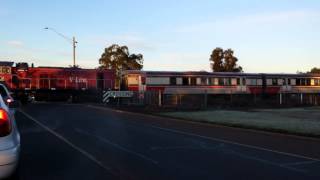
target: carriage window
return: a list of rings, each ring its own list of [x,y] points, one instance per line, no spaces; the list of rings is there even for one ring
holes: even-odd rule
[[[214,85],[219,85],[219,78],[214,78]]]
[[[287,85],[291,85],[291,79],[287,79]]]
[[[144,85],[146,84],[146,78],[145,77],[141,77],[141,84]]]
[[[250,83],[252,84],[250,85],[257,85],[257,79],[251,79]]]
[[[11,68],[9,67],[0,67],[0,73],[5,74],[10,74],[11,72]]]
[[[242,85],[246,85],[246,79],[244,78],[242,78]]]
[[[138,85],[138,77],[136,76],[129,76],[128,75],[127,80],[128,85]],[[97,76],[98,80],[98,86],[99,88],[103,88],[104,86],[103,74],[102,73]],[[149,83],[151,78],[148,78],[148,83]]]
[[[210,85],[218,85],[218,78],[210,78],[210,83],[209,81]]]
[[[170,85],[176,85],[177,84],[176,77],[170,77]]]
[[[216,78],[210,78],[209,81],[209,85],[214,85],[215,79]]]
[[[306,84],[307,86],[311,86],[311,79],[307,78],[309,79],[306,79]]]
[[[272,79],[272,85],[278,85],[278,80],[276,79]]]
[[[282,85],[287,85],[287,83],[286,79],[282,79]]]
[[[190,77],[191,83],[190,85],[195,86],[197,82],[196,80],[198,80],[194,77],[192,77],[191,79]]]
[[[240,85],[240,78],[237,78],[237,85]]]
[[[207,78],[201,78],[201,85],[207,85]]]
[[[182,84],[184,85],[188,85],[189,83],[189,81],[187,77],[183,77],[182,80]]]
[[[320,82],[320,79],[314,79],[314,84],[315,86],[319,86]]]
[[[300,85],[305,86],[306,84],[306,79],[302,78],[301,80],[300,78]]]
[[[229,86],[230,84],[231,86],[231,78],[225,78],[225,85]]]
[[[224,84],[224,78],[218,78],[218,85],[223,86]]]
[[[301,79],[296,79],[296,85],[299,86],[301,85]]]

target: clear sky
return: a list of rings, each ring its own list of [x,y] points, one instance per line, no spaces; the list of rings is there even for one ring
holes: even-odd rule
[[[99,58],[105,47],[115,43],[121,45],[127,45],[131,53],[142,53],[144,57],[144,70],[210,70],[209,57],[211,52],[215,47],[232,48],[245,72],[287,72],[306,71],[316,66],[320,68],[320,0],[314,0],[225,0],[221,1],[209,0],[106,0],[92,0],[88,1],[72,0],[54,0],[50,1],[38,0],[0,0],[0,60],[34,62],[36,66],[67,66],[72,64],[72,45],[52,32],[43,30],[44,27],[49,26],[70,37],[75,36],[79,42],[77,49],[77,63],[82,67],[97,67]]]

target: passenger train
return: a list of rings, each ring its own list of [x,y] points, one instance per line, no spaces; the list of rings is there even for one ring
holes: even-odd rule
[[[204,93],[211,94],[265,94],[290,93],[320,93],[320,74],[275,74],[253,73],[218,72],[192,71],[185,72],[161,71],[146,71],[128,70],[123,73],[123,79],[126,89],[132,91],[149,91],[151,90],[160,91],[165,94],[200,94]]]

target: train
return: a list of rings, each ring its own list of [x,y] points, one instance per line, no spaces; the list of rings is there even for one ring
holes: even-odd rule
[[[20,63],[16,63],[8,61],[0,61],[0,82],[4,84],[12,91],[16,98],[25,101],[31,97],[44,100],[49,97],[53,97],[60,99],[70,98],[82,93],[90,91],[96,91],[106,89],[113,89],[115,85],[115,72],[112,70],[103,68],[89,69],[74,67],[56,67],[42,66],[36,67],[32,64],[30,65],[24,62]]]
[[[123,70],[121,74],[120,90],[141,92],[152,91],[160,92],[162,94],[213,94],[227,94],[260,94],[269,95],[285,93],[320,94],[320,74],[299,73],[295,74],[281,73],[255,73],[221,72],[191,71],[154,71],[132,70]],[[116,81],[119,81],[114,70],[102,68],[87,69],[75,67],[58,67],[40,66],[36,67],[32,64],[30,65],[24,62],[20,63],[16,63],[8,61],[0,61],[0,82],[6,85],[14,94],[17,98],[25,101],[31,97],[40,100],[46,100],[53,97],[62,97],[59,99],[74,99],[79,95],[89,92],[94,92],[97,99],[101,98],[98,92],[113,90],[119,90]]]
[[[306,73],[296,74],[284,74],[248,73],[226,72],[187,71],[183,72],[171,71],[149,71],[129,70],[124,72],[123,76],[124,86],[130,91],[158,91],[164,94],[244,94],[268,94],[291,93],[311,93],[320,94],[320,74],[310,74]]]

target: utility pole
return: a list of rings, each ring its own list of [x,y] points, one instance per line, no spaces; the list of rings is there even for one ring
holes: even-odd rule
[[[59,36],[63,38],[70,43],[72,43],[73,49],[73,67],[76,67],[76,44],[78,43],[75,38],[74,36],[72,39],[59,32],[53,28],[47,27],[43,28],[46,30],[50,30],[57,34]]]
[[[76,59],[75,55],[76,57],[76,51],[75,53],[76,47],[77,40],[76,42],[75,37],[73,37],[73,67],[76,67],[76,62],[75,64]]]
[[[121,87],[122,73],[122,66],[120,69],[119,77],[120,75],[119,84],[119,89],[118,90],[120,95]],[[120,97],[118,97],[117,106],[121,105],[120,104]]]

